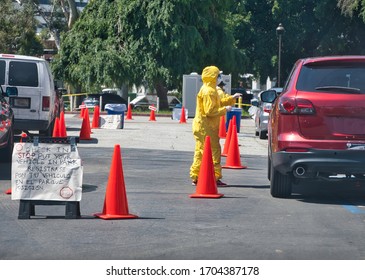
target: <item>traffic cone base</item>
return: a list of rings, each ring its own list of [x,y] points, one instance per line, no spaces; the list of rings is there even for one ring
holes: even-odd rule
[[[196,193],[196,194],[189,195],[190,198],[220,198],[224,196],[224,194],[218,194],[220,193],[214,194],[200,194]]]
[[[225,165],[223,166],[222,167],[222,168],[229,169],[245,169],[248,167],[243,165],[239,166],[233,166],[229,165]]]
[[[9,189],[5,191],[5,194],[9,195],[12,194],[12,190],[10,187]]]
[[[93,216],[106,220],[117,219],[134,219],[139,217],[137,216],[132,214],[120,215],[105,214],[101,213],[97,213]]]
[[[223,194],[218,193],[217,185],[215,177],[214,166],[212,156],[212,152],[211,148],[210,137],[206,135],[204,146],[203,155],[198,177],[198,180],[195,193],[190,195],[190,198],[222,198]]]

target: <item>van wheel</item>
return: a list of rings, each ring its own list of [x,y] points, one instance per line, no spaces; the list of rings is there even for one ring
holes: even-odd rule
[[[12,156],[14,144],[14,132],[12,128],[9,132],[8,138],[8,142],[5,148],[0,149],[0,161],[3,162],[11,162],[12,160]]]
[[[54,119],[46,130],[43,130],[39,132],[41,134],[39,135],[45,136],[52,137],[54,127],[55,119]]]
[[[270,192],[273,197],[282,198],[287,198],[291,195],[292,189],[292,179],[290,175],[284,175],[279,172],[275,169],[273,167],[271,163],[270,180]]]

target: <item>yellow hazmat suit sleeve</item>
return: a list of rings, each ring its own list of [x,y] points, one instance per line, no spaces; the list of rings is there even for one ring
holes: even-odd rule
[[[196,143],[193,163],[190,169],[190,176],[194,181],[198,179],[205,139],[208,134],[211,139],[211,146],[216,179],[222,178],[220,161],[221,159],[221,149],[219,141],[219,129],[220,117],[226,113],[225,107],[221,105],[220,99],[217,92],[216,87],[217,78],[220,70],[214,66],[207,66],[202,73],[202,78],[203,84],[197,96],[196,113],[193,122],[193,132]]]
[[[221,106],[234,106],[236,100],[229,94],[224,92],[222,88],[218,86],[216,88],[219,96],[220,98],[220,102]]]

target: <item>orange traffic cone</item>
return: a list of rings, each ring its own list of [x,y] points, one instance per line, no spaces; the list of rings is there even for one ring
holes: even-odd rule
[[[238,137],[236,132],[237,130],[235,122],[232,127],[232,133],[231,140],[229,146],[229,151],[227,156],[226,163],[222,168],[237,169],[244,169],[248,167],[241,164],[240,158],[240,155],[238,141]]]
[[[54,127],[52,137],[54,138],[56,137],[60,137],[60,123],[59,123],[60,121],[58,117],[57,116],[55,120]]]
[[[87,120],[87,124],[89,131],[90,135],[92,133],[90,123],[90,117],[88,108],[85,108],[84,114],[84,118]]]
[[[226,132],[225,120],[225,116],[223,116],[225,115],[221,116],[220,121],[219,134],[219,138],[223,139],[226,138],[227,133]]]
[[[27,138],[28,137],[27,133],[23,132],[22,131],[20,139],[20,143],[23,142],[23,138]]]
[[[5,194],[9,195],[12,194],[12,190],[10,187],[9,189],[5,191]]]
[[[153,110],[151,110],[150,115],[149,121],[156,121],[155,115],[155,111]]]
[[[129,213],[123,172],[120,145],[115,145],[114,152],[112,159],[112,164],[110,170],[109,178],[104,201],[103,212],[94,214],[94,216],[104,219],[125,219],[138,218],[138,216]]]
[[[99,127],[100,111],[99,106],[95,106],[94,109],[94,111],[92,123],[92,128],[99,128]]]
[[[79,117],[82,118],[83,118],[84,113],[86,106],[83,101],[81,105],[80,104],[80,108],[81,108]]]
[[[83,120],[80,132],[79,139],[82,140],[89,140],[91,139],[90,134],[90,126],[89,122],[86,118],[85,116],[83,119]]]
[[[186,118],[185,110],[184,106],[182,106],[180,119],[179,123],[187,123]]]
[[[61,111],[60,116],[59,125],[59,129],[60,133],[59,137],[67,137],[66,125],[65,122],[64,111]]]
[[[229,147],[232,136],[232,131],[233,133],[232,127],[233,125],[232,118],[229,122],[228,131],[226,136],[225,145],[224,143],[223,153],[222,151],[221,156],[226,157],[228,155]]]
[[[127,115],[125,119],[128,120],[132,120],[132,111],[131,104],[129,104],[128,107]]]
[[[223,194],[218,193],[217,185],[215,177],[214,166],[212,157],[212,153],[210,140],[210,136],[206,136],[204,145],[204,149],[203,154],[201,166],[199,172],[198,180],[196,189],[196,193],[190,195],[191,198],[219,198],[223,196]]]

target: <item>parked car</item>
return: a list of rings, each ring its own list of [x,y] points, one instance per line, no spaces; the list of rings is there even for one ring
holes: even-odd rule
[[[157,107],[157,96],[155,95],[147,95],[143,96],[138,96],[130,102],[131,105],[134,111],[142,111],[149,110],[149,106],[153,105]],[[171,110],[176,107],[176,106],[181,104],[180,100],[174,96],[167,96],[169,105],[169,109]]]
[[[253,97],[253,93],[249,92],[248,92],[243,88],[233,88],[232,87],[231,92],[232,95],[236,93],[241,93],[242,95],[242,103],[245,104],[250,104],[250,102]]]
[[[4,97],[8,95],[2,91],[2,87],[0,87],[0,162],[11,162],[14,142],[14,131],[13,127],[14,121],[14,117],[13,112],[10,106]],[[16,88],[7,88],[12,90],[16,92]]]
[[[128,103],[125,99],[118,95],[114,93],[99,93],[95,94],[90,94],[83,100],[84,104],[85,105],[89,108],[92,108],[97,105],[100,106],[100,96],[102,99],[101,110],[104,111],[105,109],[105,105],[108,104],[124,104],[128,107]]]
[[[276,96],[282,92],[282,88],[271,88],[271,89],[267,91],[263,91],[259,93],[257,99],[252,99],[251,101],[251,105],[256,107],[256,111],[254,116],[255,124],[255,135],[260,137],[258,138],[263,139],[267,139],[268,125],[269,115],[271,111],[272,105],[272,103],[262,101],[261,96],[261,94],[269,95],[270,99],[271,102],[275,100]]]
[[[293,183],[297,183],[304,180],[365,180],[365,56],[333,56],[301,59],[296,62],[281,94],[274,102],[270,117],[268,129],[268,176],[270,180],[270,191],[272,196],[285,198],[291,195]],[[261,97],[264,102],[271,102],[269,94],[262,94]]]

